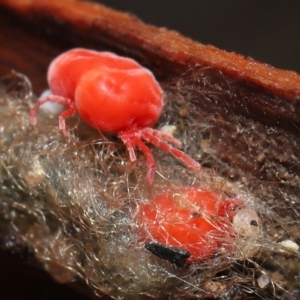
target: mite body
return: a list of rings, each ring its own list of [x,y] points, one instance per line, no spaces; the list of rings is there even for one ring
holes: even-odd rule
[[[216,194],[208,190],[204,190],[197,187],[179,187],[159,194],[140,205],[135,216],[142,240],[148,245],[165,245],[166,248],[179,249],[186,252],[190,255],[185,257],[187,262],[200,261],[210,258],[221,247],[226,244],[231,242],[236,236],[247,237],[255,236],[259,234],[261,229],[260,220],[256,212],[246,207],[243,201],[237,198],[222,199]],[[157,254],[151,247],[151,252],[160,257],[172,261],[169,257],[162,256],[161,251]],[[158,246],[153,249],[157,250]]]
[[[36,125],[36,115],[41,105],[47,101],[58,102],[66,106],[66,110],[59,115],[59,128],[66,137],[68,133],[65,122],[66,118],[76,113],[90,126],[102,132],[115,132],[124,143],[129,153],[131,162],[137,161],[134,148],[141,150],[146,157],[148,168],[146,179],[147,183],[152,184],[155,171],[155,162],[151,151],[143,141],[151,143],[165,151],[170,153],[188,167],[195,170],[200,170],[200,165],[186,154],[173,147],[181,147],[181,142],[172,136],[151,128],[158,120],[162,112],[164,101],[163,91],[151,72],[130,58],[121,57],[109,52],[99,52],[80,48],[66,51],[51,62],[48,72],[48,83],[53,95],[40,98],[30,112],[30,124]]]

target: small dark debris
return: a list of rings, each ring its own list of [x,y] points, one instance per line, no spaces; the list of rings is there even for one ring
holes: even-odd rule
[[[254,226],[258,226],[258,224],[256,220],[251,220],[250,225]]]
[[[188,258],[190,257],[190,252],[181,248],[171,247],[159,243],[151,242],[145,244],[145,248],[150,251],[155,255],[160,258],[170,261],[170,262],[175,264],[178,266],[183,266]]]
[[[198,212],[194,212],[192,215],[192,218],[199,218],[201,216]]]

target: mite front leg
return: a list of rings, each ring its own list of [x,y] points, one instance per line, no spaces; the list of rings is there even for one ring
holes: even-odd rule
[[[36,116],[41,105],[47,102],[53,102],[60,103],[65,106],[69,108],[74,107],[75,109],[74,103],[70,99],[55,95],[50,95],[39,99],[38,100],[35,104],[30,111],[30,124],[34,126],[36,125],[37,121]]]
[[[136,156],[134,150],[135,147],[139,149],[145,156],[147,161],[147,166],[148,168],[146,176],[146,181],[150,186],[153,182],[155,173],[156,166],[154,158],[152,153],[150,149],[142,142],[141,137],[141,131],[138,129],[132,129],[132,130],[120,132],[118,136],[119,136],[125,145],[129,154],[130,159],[131,163],[136,161]]]
[[[71,107],[63,112],[59,115],[59,128],[65,137],[69,135],[69,131],[66,128],[66,124],[65,122],[66,118],[67,118],[77,113],[75,107]]]

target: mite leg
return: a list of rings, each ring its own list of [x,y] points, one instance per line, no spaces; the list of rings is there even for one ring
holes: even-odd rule
[[[41,105],[47,102],[56,102],[61,104],[67,107],[67,110],[66,110],[60,114],[59,119],[59,128],[65,136],[68,136],[68,131],[66,128],[65,119],[69,117],[77,112],[73,101],[70,100],[70,99],[55,95],[49,95],[38,100],[30,111],[30,124],[34,126],[37,122],[37,120],[36,116],[39,109]]]
[[[140,136],[140,132],[138,129],[137,132],[123,132],[119,134],[120,139],[121,138],[125,145],[129,153],[130,159],[131,161],[135,161],[136,157],[134,151],[134,147],[137,147],[145,156],[147,161],[147,165],[148,169],[146,175],[146,182],[150,185],[152,185],[154,178],[156,166],[154,158],[152,153],[150,149],[141,141]]]
[[[160,148],[165,151],[165,152],[170,153],[177,159],[182,162],[185,166],[194,170],[199,170],[200,168],[200,164],[183,152],[175,148],[167,143],[163,140],[158,137],[160,137],[164,138],[167,134],[160,134],[159,131],[151,130],[155,132],[155,134],[152,133],[154,132],[149,132],[148,128],[144,128],[146,129],[141,131],[143,139],[152,144]],[[168,141],[172,140],[168,136]]]
[[[65,122],[66,118],[67,118],[75,114],[76,114],[76,109],[73,107],[72,107],[62,112],[59,116],[59,128],[65,137],[69,135],[69,131],[66,128],[66,124]]]
[[[135,162],[136,161],[136,157],[134,149],[134,146],[131,141],[130,136],[126,135],[126,133],[121,133],[120,132],[119,137],[123,142],[124,143],[129,154],[129,157],[131,162]]]
[[[32,125],[36,125],[37,121],[36,116],[39,109],[41,105],[47,102],[56,102],[60,103],[69,108],[75,108],[74,104],[71,100],[60,96],[54,95],[49,95],[38,100],[30,111],[30,124]]]
[[[180,148],[182,147],[182,143],[177,139],[172,136],[172,135],[164,133],[158,130],[153,129],[149,127],[143,129],[143,133],[145,133],[150,136],[155,136],[159,138],[160,140],[162,139],[172,144],[178,148]]]

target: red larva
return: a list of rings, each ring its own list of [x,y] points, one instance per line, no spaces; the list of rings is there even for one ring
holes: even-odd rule
[[[200,170],[200,165],[183,152],[175,148],[181,146],[181,142],[169,135],[151,128],[157,121],[161,114],[164,102],[162,90],[151,72],[140,65],[132,59],[121,57],[109,52],[100,52],[78,48],[65,52],[51,62],[48,72],[48,82],[53,95],[39,99],[30,112],[30,124],[36,125],[36,115],[41,105],[46,102],[59,102],[68,108],[59,115],[59,128],[65,136],[69,135],[65,123],[65,119],[76,113],[90,126],[102,132],[115,132],[124,143],[129,153],[131,162],[137,161],[134,148],[141,150],[146,155],[148,170],[146,176],[147,183],[152,184],[155,172],[155,162],[151,151],[142,140],[151,143],[165,151],[170,153],[188,167],[194,170]]]
[[[186,250],[191,255],[186,262],[201,261],[210,258],[225,242],[229,242],[237,236],[248,237],[256,236],[260,233],[260,229],[261,222],[256,212],[246,207],[243,201],[237,198],[222,199],[216,194],[208,190],[204,190],[197,187],[179,187],[179,188],[168,190],[152,198],[147,202],[141,204],[135,216],[137,222],[141,237],[146,243],[156,243],[170,247]]]

